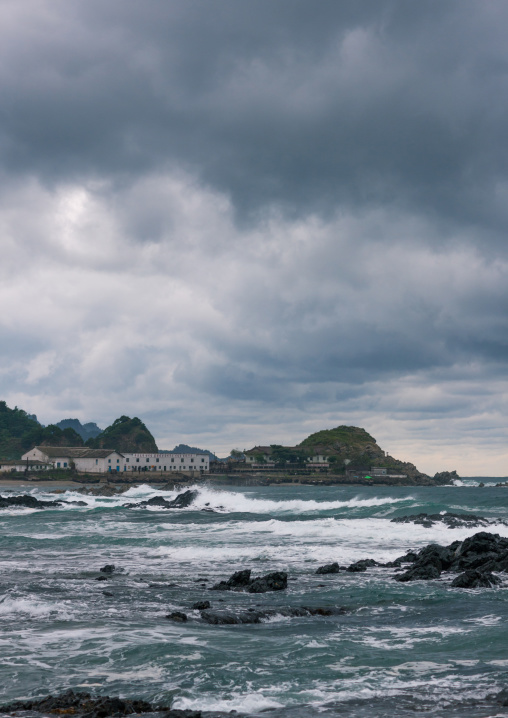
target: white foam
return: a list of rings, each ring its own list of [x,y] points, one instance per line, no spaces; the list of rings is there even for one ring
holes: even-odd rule
[[[213,711],[221,711],[225,712],[236,711],[239,713],[254,713],[265,710],[283,707],[284,704],[270,697],[265,696],[261,691],[250,693],[232,693],[229,698],[218,698],[217,696],[205,695],[201,697],[195,698],[180,697],[175,699],[172,707],[179,709],[187,709]]]

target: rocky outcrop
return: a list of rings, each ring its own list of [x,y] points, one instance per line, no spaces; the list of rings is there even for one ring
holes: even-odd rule
[[[508,572],[508,539],[495,534],[480,532],[460,542],[456,541],[446,547],[435,544],[430,545],[424,548],[417,554],[412,566],[405,573],[395,576],[396,580],[402,582],[438,578],[442,571],[465,572],[453,582],[454,587],[490,587],[499,583],[499,579],[492,575],[492,571],[503,572]]]
[[[346,570],[349,572],[363,572],[367,570],[367,568],[379,565],[375,560],[371,559],[365,559],[356,562],[348,566]]]
[[[453,513],[433,514],[420,513],[406,516],[396,517],[390,520],[394,523],[411,523],[429,528],[438,523],[446,524],[450,528],[472,528],[489,527],[492,523],[500,524],[498,523],[506,524],[506,522],[498,519],[492,520],[472,514],[457,514]]]
[[[455,470],[451,471],[452,472],[446,471],[436,473],[433,478],[436,483],[443,484],[451,484],[455,480],[460,480],[460,477]]]
[[[316,574],[321,575],[330,574],[334,574],[339,573],[340,569],[339,563],[335,562],[333,563],[324,565],[320,567],[316,570]]]
[[[115,697],[104,696],[92,697],[90,693],[69,691],[56,696],[48,696],[41,699],[18,701],[0,706],[0,712],[8,714],[16,714],[22,711],[30,711],[42,713],[59,715],[66,714],[86,718],[107,718],[111,716],[117,717],[135,714],[143,714],[164,711],[164,718],[201,718],[201,712],[185,710],[171,710],[165,707],[155,706],[143,700],[126,700]]]
[[[18,507],[31,508],[35,509],[42,508],[58,507],[68,502],[58,501],[47,501],[39,500],[32,496],[28,495],[21,495],[19,496],[12,496],[4,497],[0,496],[0,508]]]
[[[474,569],[466,571],[458,576],[452,581],[451,586],[459,588],[480,588],[484,587],[488,588],[501,583],[501,580],[496,576],[489,572],[482,572]]]
[[[146,501],[135,503],[124,504],[124,507],[131,508],[156,507],[166,509],[177,509],[186,508],[192,504],[198,494],[198,491],[188,490],[176,496],[175,499],[169,501],[160,496],[154,497]]]
[[[278,616],[290,618],[295,617],[301,617],[320,616],[324,617],[342,615],[350,612],[350,609],[343,607],[282,607],[274,609],[264,610],[260,610],[252,608],[241,611],[235,611],[231,609],[209,610],[201,611],[201,617],[207,623],[214,625],[225,625],[258,624],[265,620]]]
[[[287,573],[283,572],[273,572],[251,580],[251,570],[247,569],[236,572],[226,581],[222,581],[212,586],[210,590],[233,591],[246,591],[252,593],[262,593],[270,591],[275,591],[287,589]]]

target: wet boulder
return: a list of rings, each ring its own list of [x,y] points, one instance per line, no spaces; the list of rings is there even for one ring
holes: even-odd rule
[[[239,591],[247,591],[251,593],[263,593],[269,591],[273,591],[282,590],[287,588],[287,573],[283,572],[273,572],[261,577],[251,579],[251,569],[246,569],[234,573],[228,580],[220,582],[212,586],[210,590]]]
[[[340,569],[339,563],[335,562],[333,563],[324,565],[318,568],[315,573],[320,575],[329,574],[334,574],[339,573]]]
[[[348,566],[346,570],[349,572],[362,572],[366,571],[370,567],[376,566],[379,564],[375,560],[371,559],[365,559],[356,562]]]
[[[501,583],[501,580],[496,576],[488,572],[481,572],[477,570],[468,570],[458,576],[452,581],[451,586],[455,588],[490,588]]]
[[[114,573],[116,567],[112,564],[108,564],[99,569],[101,573],[102,573],[110,575]]]
[[[234,573],[228,580],[219,582],[213,586],[212,586],[210,590],[242,590],[250,584],[251,569],[246,569]]]
[[[198,491],[188,490],[178,495],[172,500],[167,500],[160,496],[153,497],[145,501],[134,504],[125,504],[124,507],[133,508],[156,507],[166,509],[179,509],[186,508],[192,504],[198,494]]]
[[[171,613],[166,615],[166,618],[175,622],[182,623],[187,622],[188,618],[186,614],[182,612],[178,611],[175,611]]]
[[[418,580],[432,580],[440,577],[441,572],[434,564],[428,563],[430,564],[422,564],[414,566],[407,571],[394,577],[398,582],[406,582]]]
[[[19,701],[0,706],[0,711],[9,714],[21,711],[36,711],[41,713],[58,714],[66,713],[89,718],[107,718],[111,716],[120,716],[153,712],[158,708],[143,700],[124,700],[117,697],[102,696],[93,697],[88,693],[69,690],[57,696],[48,696],[42,699]]]
[[[251,593],[262,593],[270,591],[277,591],[287,589],[287,572],[273,572],[262,577],[257,578],[251,581],[247,589]]]
[[[58,501],[46,501],[37,499],[30,495],[20,495],[18,496],[10,496],[6,497],[0,496],[0,508],[19,507],[36,509],[41,508],[60,507],[66,502]]]
[[[202,601],[195,602],[192,606],[192,610],[205,610],[210,608],[211,606],[210,601],[206,600]]]

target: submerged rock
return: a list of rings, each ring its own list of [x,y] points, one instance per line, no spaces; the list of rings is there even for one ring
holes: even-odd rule
[[[251,569],[246,569],[234,573],[229,579],[220,582],[212,586],[210,590],[241,591],[247,591],[253,593],[263,593],[269,591],[283,590],[287,588],[287,573],[283,572],[273,572],[251,580]]]

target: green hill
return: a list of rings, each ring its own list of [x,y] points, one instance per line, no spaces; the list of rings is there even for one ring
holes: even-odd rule
[[[386,467],[392,473],[406,474],[410,479],[426,481],[429,477],[420,471],[411,463],[401,461],[386,454],[379,446],[374,438],[365,429],[358,427],[342,425],[333,429],[320,431],[312,434],[301,442],[300,447],[312,453],[321,453],[330,457],[330,462],[338,472],[344,472],[348,465],[359,466],[369,469],[373,466],[380,467]]]
[[[100,434],[97,437],[88,439],[85,445],[91,448],[107,448],[114,449],[120,452],[139,453],[152,453],[158,451],[154,438],[143,422],[138,417],[130,418],[126,416],[122,416],[114,421],[112,425],[108,427]]]
[[[44,427],[24,411],[16,407],[12,409],[8,407],[5,401],[0,401],[0,457],[10,459],[18,459],[24,453],[36,445],[67,446],[83,446],[83,442],[80,436],[72,429],[68,428],[63,430],[54,425]]]

